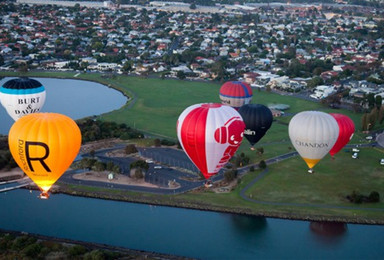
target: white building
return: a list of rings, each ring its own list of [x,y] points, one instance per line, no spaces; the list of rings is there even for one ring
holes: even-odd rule
[[[327,97],[333,93],[336,92],[333,86],[321,85],[319,86],[317,86],[314,90],[314,94],[311,94],[310,97],[317,99],[322,99]]]

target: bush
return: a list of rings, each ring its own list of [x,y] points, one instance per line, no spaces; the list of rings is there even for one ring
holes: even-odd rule
[[[368,198],[369,202],[380,202],[380,194],[378,192],[374,191],[373,191],[369,194]]]
[[[138,160],[130,164],[130,169],[136,168],[140,168],[146,170],[150,169],[149,168],[149,164],[147,163],[143,160]]]
[[[133,169],[134,173],[133,171],[132,177],[136,179],[143,179],[144,177],[144,176],[143,172],[141,168],[137,168]]]
[[[169,146],[173,146],[176,145],[176,142],[165,139],[162,139],[160,142],[161,145]]]
[[[154,146],[156,147],[160,147],[161,146],[161,142],[160,139],[155,139],[154,142]]]
[[[71,247],[70,247],[68,251],[68,254],[72,257],[79,256],[84,254],[88,251],[87,250],[84,246],[79,245],[75,245]]]
[[[126,154],[130,154],[137,153],[138,151],[135,145],[133,144],[128,144],[125,148],[125,152]]]
[[[267,166],[266,162],[263,160],[262,159],[259,163],[259,168],[261,169],[265,169]]]
[[[35,258],[39,255],[42,249],[42,245],[39,243],[34,243],[29,245],[22,250],[23,254],[28,257]]]
[[[252,172],[256,171],[255,170],[255,167],[253,166],[251,166],[249,170]]]
[[[234,180],[237,176],[237,170],[233,169],[231,170],[229,170],[224,173],[224,179],[226,182],[230,182]]]

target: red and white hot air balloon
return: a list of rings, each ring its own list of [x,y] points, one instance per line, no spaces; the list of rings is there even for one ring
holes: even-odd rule
[[[330,113],[331,116],[335,118],[339,127],[339,134],[335,144],[329,152],[332,157],[342,149],[352,138],[355,131],[355,126],[353,121],[347,116],[342,114],[334,113]]]
[[[179,117],[177,124],[177,136],[182,147],[190,159],[207,179],[216,174],[231,158],[236,152],[242,141],[245,124],[239,113],[231,107],[216,103],[206,103],[193,105],[185,109]]]

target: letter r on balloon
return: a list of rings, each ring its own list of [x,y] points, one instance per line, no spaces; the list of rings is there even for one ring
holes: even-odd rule
[[[37,142],[27,141],[25,143],[26,155],[26,159],[29,167],[34,173],[34,170],[31,161],[39,161],[44,168],[47,172],[51,172],[50,167],[49,169],[48,165],[43,161],[48,158],[49,154],[49,148],[47,144],[41,142]],[[41,157],[31,157],[29,150],[30,145],[31,146],[40,146],[44,148],[45,150],[45,155]]]

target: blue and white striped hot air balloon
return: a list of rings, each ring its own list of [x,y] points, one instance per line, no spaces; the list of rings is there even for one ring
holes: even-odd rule
[[[253,96],[251,87],[246,83],[245,82],[235,81],[230,81],[223,84],[220,89],[219,96],[222,104],[231,106],[237,110],[242,106],[246,104],[249,104]]]
[[[12,79],[4,83],[0,88],[0,101],[3,106],[6,110],[9,115],[16,121],[23,116],[32,113],[39,112],[45,102],[46,94],[45,88],[39,81],[26,77],[20,78]]]

